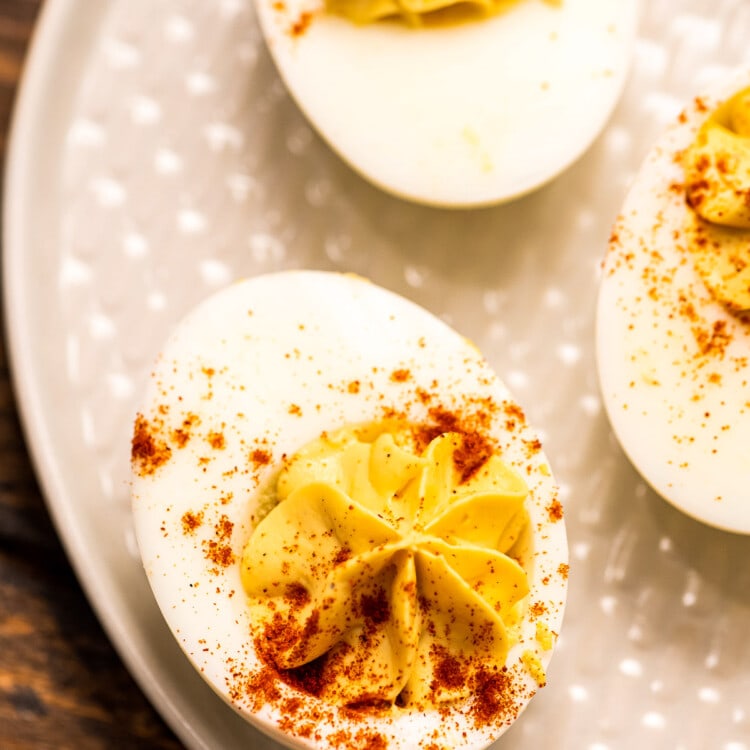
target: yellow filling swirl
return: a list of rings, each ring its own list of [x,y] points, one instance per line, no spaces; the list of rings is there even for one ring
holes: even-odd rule
[[[409,428],[377,425],[366,428],[349,428],[311,442],[290,461],[277,480],[278,504],[258,525],[243,553],[242,576],[249,602],[254,639],[262,658],[307,692],[339,705],[378,703],[422,707],[468,695],[478,670],[502,670],[529,590],[526,572],[516,559],[528,543],[528,517],[524,506],[527,484],[495,454],[484,455],[479,464],[465,461],[476,450],[472,436],[447,432],[433,438],[422,452]]]
[[[689,216],[687,233],[696,268],[714,297],[732,312],[741,313],[750,309],[750,87],[737,93],[714,111],[705,121],[683,159],[687,202],[693,210]]]
[[[392,17],[400,17],[412,25],[419,25],[433,14],[449,12],[442,20],[449,21],[465,20],[477,15],[484,16],[499,13],[516,4],[519,0],[326,0],[326,11],[342,16],[358,24],[369,23]],[[560,5],[563,0],[543,0],[550,5]]]

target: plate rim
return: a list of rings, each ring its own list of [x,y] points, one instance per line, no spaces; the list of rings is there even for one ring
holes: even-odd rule
[[[50,71],[54,69],[55,56],[65,38],[72,35],[81,40],[80,28],[76,29],[72,19],[90,18],[93,10],[102,19],[110,9],[110,3],[92,5],[81,0],[47,0],[39,10],[16,91],[10,120],[3,178],[4,194],[1,208],[3,223],[2,283],[4,331],[11,386],[25,444],[43,500],[63,549],[88,602],[112,645],[129,673],[152,706],[184,745],[197,750],[210,750],[208,746],[181,713],[166,691],[161,689],[150,667],[129,641],[112,610],[103,605],[102,584],[90,571],[97,569],[85,545],[75,542],[81,534],[72,521],[73,511],[59,462],[55,456],[49,423],[45,420],[43,399],[35,382],[33,349],[24,345],[33,331],[27,293],[23,280],[25,252],[28,248],[28,230],[23,217],[41,172],[49,174],[53,167],[41,163],[35,148],[34,132],[45,119],[38,115],[68,97],[73,102],[76,92],[50,85]]]

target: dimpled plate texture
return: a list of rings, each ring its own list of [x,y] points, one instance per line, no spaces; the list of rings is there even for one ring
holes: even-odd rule
[[[750,538],[722,533],[690,520],[655,496],[631,467],[614,439],[601,405],[593,354],[594,309],[601,260],[626,188],[653,141],[689,98],[750,57],[750,4],[745,0],[653,0],[645,2],[633,66],[623,98],[606,130],[579,162],[543,190],[505,206],[460,214],[410,205],[381,193],[351,172],[316,136],[287,95],[264,47],[248,0],[48,0],[17,113],[6,188],[5,294],[13,365],[25,427],[53,516],[84,586],[116,646],[147,694],[189,748],[276,748],[232,712],[193,671],[172,638],[151,596],[134,541],[127,486],[130,429],[149,365],[172,326],[195,302],[234,279],[283,268],[306,267],[359,273],[422,304],[478,343],[541,433],[565,500],[571,553],[570,591],[565,624],[546,687],[498,746],[557,750],[672,749],[750,750]]]

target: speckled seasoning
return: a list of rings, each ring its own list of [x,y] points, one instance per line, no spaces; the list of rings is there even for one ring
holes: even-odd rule
[[[230,287],[207,301],[182,322],[157,360],[134,431],[132,461],[133,509],[144,566],[164,616],[189,659],[216,691],[252,723],[291,747],[350,748],[484,748],[510,726],[545,680],[545,669],[561,626],[568,574],[564,523],[556,486],[540,444],[519,407],[473,346],[424,310],[359,278],[314,272],[289,272],[250,280]],[[240,576],[240,559],[257,525],[276,507],[275,478],[304,444],[347,426],[383,420],[410,425],[415,445],[424,448],[447,431],[457,434],[452,461],[458,481],[471,484],[493,456],[500,456],[529,487],[524,506],[530,522],[521,562],[528,575],[529,589],[517,635],[502,665],[472,663],[436,642],[428,649],[433,671],[427,691],[463,698],[413,706],[375,694],[342,703],[332,699],[331,661],[313,659],[291,669],[279,655],[293,653],[315,629],[316,617],[306,618],[299,633],[271,620],[259,641]],[[383,629],[393,616],[393,599],[385,593],[391,570],[385,567],[380,582],[354,596],[350,606],[366,638]],[[307,607],[310,595],[306,587],[293,581],[284,589],[284,605],[291,610]],[[331,564],[345,567],[353,561],[353,551],[341,542]],[[338,647],[336,659],[346,659],[345,649]]]
[[[603,269],[597,317],[597,356],[605,404],[617,436],[634,464],[661,495],[696,518],[726,529],[750,533],[750,322],[745,314],[713,293],[697,264],[698,257],[706,252],[706,242],[717,253],[722,231],[750,249],[750,230],[709,229],[696,215],[693,207],[702,200],[708,185],[686,184],[685,155],[701,126],[720,103],[750,82],[748,71],[741,71],[727,79],[714,94],[694,98],[648,156],[615,223]]]

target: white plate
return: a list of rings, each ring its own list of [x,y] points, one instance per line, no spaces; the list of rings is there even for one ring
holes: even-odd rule
[[[127,485],[130,424],[150,362],[170,327],[192,304],[231,279],[275,269],[302,266],[358,272],[440,314],[481,347],[540,431],[566,500],[572,565],[566,622],[546,687],[502,740],[502,748],[610,750],[614,748],[750,749],[750,537],[733,536],[700,525],[663,503],[638,477],[613,439],[601,407],[593,358],[593,314],[601,259],[628,182],[654,140],[690,96],[749,58],[750,5],[744,0],[661,0],[644,3],[640,40],[625,96],[606,131],[582,160],[546,188],[508,206],[458,214],[405,204],[362,182],[318,140],[287,96],[261,43],[249,3],[239,0],[110,0],[47,0],[17,107],[5,189],[5,301],[15,382],[30,446],[55,521],[84,587],[122,657],[155,705],[189,748],[273,747],[216,698],[178,650],[153,600],[134,546]]]

